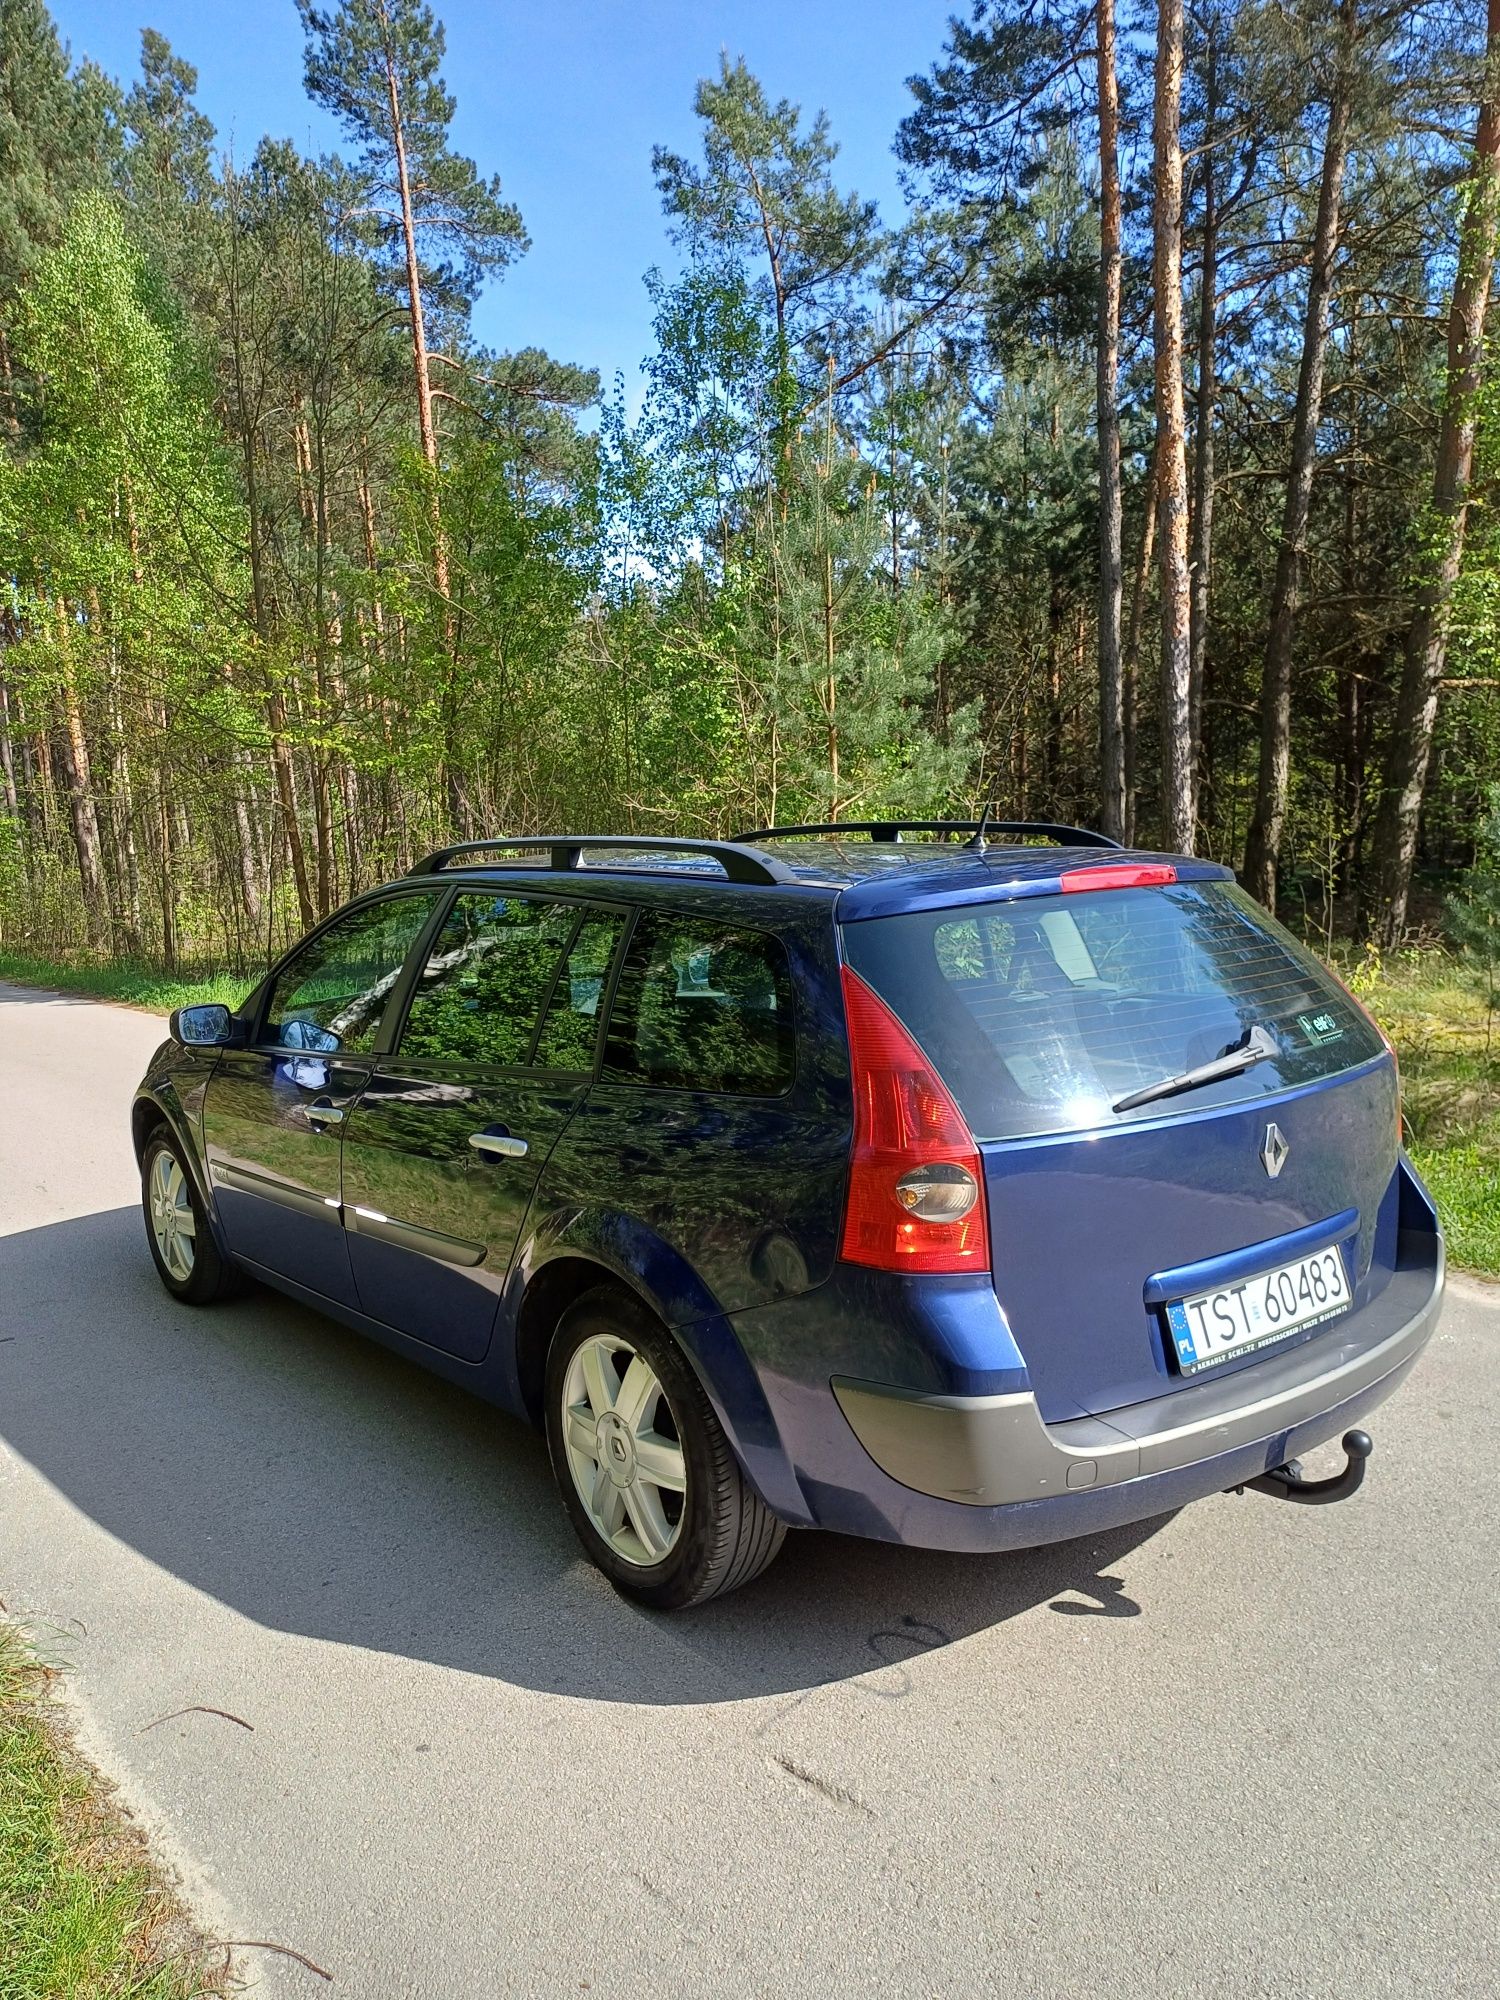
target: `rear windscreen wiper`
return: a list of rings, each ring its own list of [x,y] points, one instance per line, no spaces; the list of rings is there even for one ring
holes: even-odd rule
[[[1125,1095],[1112,1104],[1112,1112],[1119,1113],[1180,1093],[1240,1072],[1277,1053],[1277,1045],[1267,1030],[1258,1025],[1248,1028],[1242,1037],[1215,1058],[1184,1072],[1161,1079]]]

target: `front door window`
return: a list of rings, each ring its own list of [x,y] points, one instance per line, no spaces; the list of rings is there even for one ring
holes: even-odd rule
[[[372,1051],[381,1020],[409,950],[433,911],[434,895],[404,894],[361,906],[335,922],[294,955],[278,976],[267,1006],[260,1038],[263,1044],[317,1054],[367,1054]]]

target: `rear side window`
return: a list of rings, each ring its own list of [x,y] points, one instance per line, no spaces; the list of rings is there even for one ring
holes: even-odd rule
[[[527,1064],[538,1020],[578,921],[577,906],[475,891],[458,895],[438,934],[414,992],[399,1049],[403,1056],[510,1067]]]
[[[795,1065],[795,1038],[791,975],[783,946],[771,935],[652,912],[639,918],[628,948],[611,1014],[603,1071],[604,1080],[667,1088],[761,1096],[781,1095],[791,1087]]]
[[[1378,1032],[1335,980],[1245,893],[1225,882],[1035,898],[928,911],[849,924],[843,932],[845,957],[905,1023],[933,1059],[978,1138],[1006,1138],[1092,1127],[1240,1102],[1334,1075],[1382,1053]],[[1277,1055],[1235,1076],[1119,1114],[1110,1107],[1132,1091],[1214,1059],[1256,1025],[1270,1032]]]

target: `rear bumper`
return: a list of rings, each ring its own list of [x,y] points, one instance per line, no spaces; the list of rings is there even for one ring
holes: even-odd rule
[[[1047,1425],[1031,1392],[975,1396],[930,1394],[839,1376],[833,1391],[851,1430],[876,1467],[908,1495],[905,1504],[885,1510],[898,1539],[922,1545],[967,1548],[1026,1546],[1145,1517],[1244,1480],[1322,1441],[1384,1400],[1399,1383],[1429,1338],[1440,1313],[1444,1278],[1441,1240],[1434,1232],[1403,1232],[1397,1270],[1381,1294],[1352,1317],[1343,1339],[1337,1331],[1244,1371],[1100,1416]]]

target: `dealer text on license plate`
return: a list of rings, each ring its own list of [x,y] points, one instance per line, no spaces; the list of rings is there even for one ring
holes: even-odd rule
[[[1344,1258],[1339,1247],[1328,1248],[1240,1282],[1168,1303],[1167,1316],[1180,1372],[1193,1374],[1233,1355],[1271,1344],[1348,1309],[1350,1298]]]

